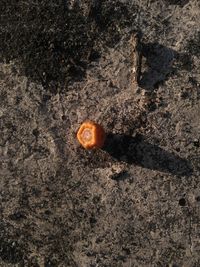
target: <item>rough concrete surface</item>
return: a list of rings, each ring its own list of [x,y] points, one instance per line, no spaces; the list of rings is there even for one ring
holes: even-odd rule
[[[200,267],[200,261],[200,44],[200,2],[196,0],[139,0],[65,1],[1,0],[0,9],[0,125],[1,129],[0,222],[0,266],[63,267],[133,267]],[[81,123],[88,118],[102,124],[108,134],[104,149],[95,151],[87,151],[80,147],[76,139],[76,132]],[[133,73],[132,46],[130,38],[133,31],[137,31],[141,34],[142,72],[140,81],[138,85],[133,82]]]

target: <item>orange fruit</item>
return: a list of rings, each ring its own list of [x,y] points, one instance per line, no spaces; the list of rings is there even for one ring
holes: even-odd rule
[[[85,121],[80,127],[77,133],[77,138],[80,143],[85,149],[89,149],[102,148],[104,144],[105,140],[105,132],[102,126],[92,121]]]

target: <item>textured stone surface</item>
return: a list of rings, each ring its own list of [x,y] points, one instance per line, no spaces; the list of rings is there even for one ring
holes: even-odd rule
[[[0,206],[0,266],[91,267],[173,266],[196,267],[200,266],[200,107],[200,64],[199,29],[200,5],[198,1],[108,1],[98,1],[98,6],[90,6],[90,1],[59,1],[24,2],[20,1],[3,1],[1,21],[0,106],[1,145]],[[103,150],[95,151],[85,151],[79,145],[76,139],[76,130],[85,119],[90,119],[102,124],[108,133],[106,144]],[[132,69],[130,36],[132,31],[138,29],[142,32],[143,58],[141,83],[139,87],[132,83]]]

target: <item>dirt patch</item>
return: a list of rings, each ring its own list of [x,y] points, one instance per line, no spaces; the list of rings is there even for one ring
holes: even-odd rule
[[[91,3],[91,1],[84,1],[70,9],[65,1],[60,3],[53,1],[43,1],[39,4],[30,1],[26,2],[20,1],[6,1],[2,3],[1,11],[2,13],[1,33],[0,37],[2,41],[1,50],[1,58],[8,61],[14,59],[18,61],[23,73],[29,77],[34,81],[39,82],[46,88],[56,94],[58,87],[63,88],[68,82],[83,78],[88,63],[99,57],[100,47],[105,44],[113,46],[120,40],[120,31],[131,23],[132,17],[135,16],[136,8],[133,15],[126,5],[120,2],[102,1]],[[113,13],[113,5],[115,6]]]
[[[1,142],[0,217],[0,266],[49,266],[112,267],[145,266],[182,266],[195,267],[200,265],[199,248],[199,231],[200,215],[199,210],[200,141],[199,114],[200,110],[199,27],[200,6],[197,0],[183,1],[111,1],[3,1],[1,5],[0,48],[0,112]],[[108,134],[103,150],[87,151],[81,148],[76,139],[76,132],[81,123],[88,118],[102,124]],[[133,68],[131,36],[136,30],[141,34],[142,54],[141,76],[139,84],[133,83]]]

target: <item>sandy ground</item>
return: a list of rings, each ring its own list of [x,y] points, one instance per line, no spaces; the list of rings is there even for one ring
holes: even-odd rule
[[[200,267],[200,261],[200,45],[200,2],[196,0],[180,0],[92,1],[3,1],[1,5],[0,48],[0,124],[1,128],[0,223],[0,266],[61,267],[158,267]],[[76,139],[76,132],[81,123],[88,118],[102,124],[108,134],[104,149],[95,151],[86,151],[80,147]],[[139,85],[133,83],[133,73],[132,46],[130,40],[132,31],[141,32],[142,52],[142,73]]]

